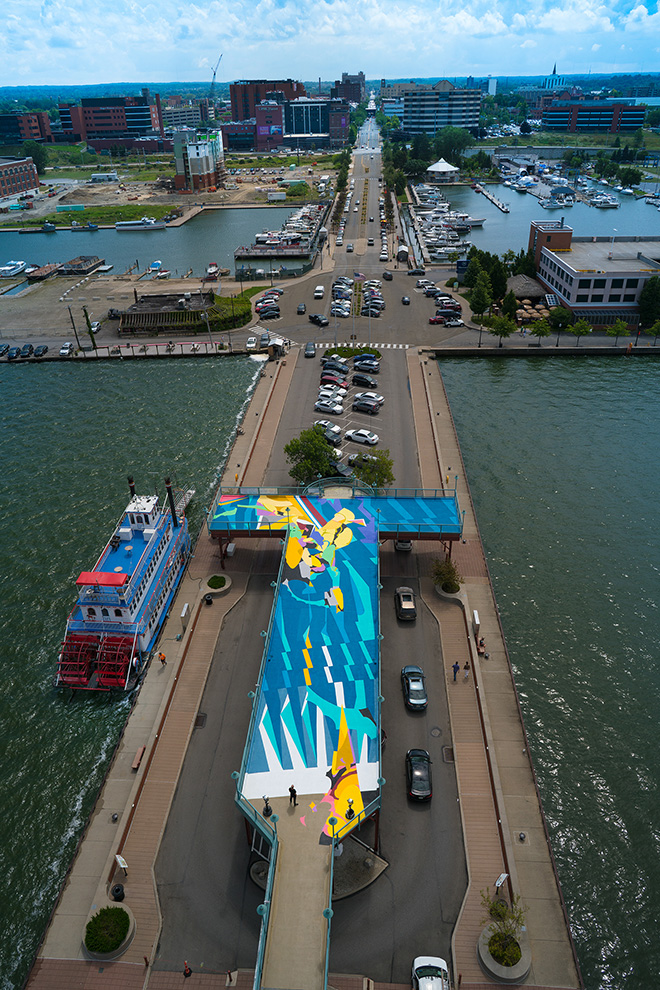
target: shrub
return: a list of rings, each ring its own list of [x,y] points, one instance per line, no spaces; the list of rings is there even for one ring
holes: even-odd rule
[[[522,954],[518,938],[525,925],[525,913],[518,894],[513,895],[511,906],[503,900],[493,898],[489,891],[481,890],[481,897],[482,904],[487,916],[482,920],[482,924],[490,923],[488,949],[494,961],[503,966],[514,966],[520,961]]]
[[[110,953],[116,950],[127,936],[130,925],[130,919],[128,914],[122,907],[107,907],[100,910],[86,925],[85,946],[90,952],[101,953]]]
[[[499,932],[495,932],[489,940],[488,946],[490,954],[496,962],[503,966],[515,966],[520,960],[522,953],[518,942]]]
[[[443,560],[436,559],[432,565],[432,580],[436,586],[441,586],[442,590],[447,593],[457,593],[460,589],[460,585],[463,579],[452,559],[448,557]]]
[[[222,588],[225,585],[226,581],[225,577],[220,575],[213,575],[208,581],[207,583],[209,587],[215,590]]]

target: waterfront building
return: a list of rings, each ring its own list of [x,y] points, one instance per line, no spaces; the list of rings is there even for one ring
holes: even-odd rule
[[[612,100],[559,99],[553,101],[543,109],[542,123],[543,129],[550,131],[581,132],[599,132],[618,133],[622,131],[635,131],[643,126],[646,114],[646,105],[637,105],[634,100]]]
[[[255,150],[269,152],[281,146],[284,127],[284,109],[280,103],[273,101],[265,101],[256,106],[255,119]]]
[[[223,183],[225,171],[222,134],[219,130],[211,133],[199,140],[194,130],[179,130],[174,134],[174,149],[176,170],[175,188],[192,191],[214,189]]]
[[[238,81],[230,84],[231,115],[234,122],[244,121],[255,117],[257,105],[265,100],[275,100],[281,102],[306,96],[306,90],[303,84],[292,79],[282,80],[248,80]]]
[[[573,229],[562,221],[532,221],[528,246],[534,257],[538,279],[548,292],[555,295],[558,303],[571,311],[575,318],[584,318],[594,327],[609,327],[618,319],[624,319],[629,326],[639,326],[638,302],[641,291],[649,279],[660,274],[660,236],[618,235],[613,237],[597,236],[574,236]]]
[[[16,196],[22,193],[38,191],[39,181],[36,167],[31,157],[24,158],[5,156],[0,159],[0,197]]]
[[[404,110],[402,128],[411,135],[420,134],[433,134],[445,127],[450,126],[473,130],[478,128],[482,94],[479,89],[459,89],[448,80],[442,80],[432,86],[409,89],[403,93]]]

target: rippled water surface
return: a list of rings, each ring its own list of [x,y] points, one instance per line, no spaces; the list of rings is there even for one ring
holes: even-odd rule
[[[656,361],[589,359],[468,360],[440,363],[456,424],[522,703],[560,875],[587,988],[656,987],[660,963],[656,933],[660,887],[660,807],[658,802],[660,689],[658,646],[660,589],[657,520],[660,473],[657,436],[660,413],[659,365]]]
[[[246,358],[225,358],[212,361],[163,361],[89,365],[69,364],[1,366],[0,491],[0,644],[0,988],[20,988],[125,719],[130,702],[94,696],[65,701],[51,686],[67,615],[75,600],[75,579],[81,570],[93,565],[128,500],[127,474],[134,474],[138,492],[164,491],[163,479],[168,473],[198,493],[189,513],[192,534],[198,532],[239,415],[260,365]]]

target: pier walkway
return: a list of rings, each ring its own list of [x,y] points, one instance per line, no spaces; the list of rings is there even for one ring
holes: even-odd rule
[[[453,557],[465,579],[460,596],[451,600],[437,594],[429,576],[437,545],[420,543],[415,546],[423,598],[439,622],[470,886],[452,940],[452,971],[462,990],[494,985],[481,973],[476,956],[476,943],[483,926],[480,890],[490,888],[500,873],[508,873],[512,890],[519,891],[527,910],[527,937],[532,951],[532,969],[523,986],[577,988],[581,985],[553,862],[501,627],[473,512],[468,485],[442,381],[433,356],[411,348],[406,353],[422,484],[426,488],[441,488],[458,474],[458,497],[465,508],[464,543],[454,544]],[[217,549],[203,532],[160,645],[167,655],[167,667],[149,671],[27,984],[30,990],[58,990],[58,988],[166,990],[185,985],[183,974],[151,971],[162,927],[153,868],[224,617],[244,592],[244,584],[238,575],[228,592],[208,607],[203,604],[207,576],[218,569]],[[256,423],[238,437],[227,464],[224,484],[257,485],[263,481],[278,424],[295,371],[295,361],[279,362],[271,376],[263,375],[243,424]],[[107,903],[112,883],[123,882],[137,924],[136,938],[118,963],[88,962],[80,944],[88,914]],[[264,985],[292,988],[316,986],[320,953],[301,949],[291,957],[291,941],[272,938],[266,948],[267,976],[274,981]],[[274,800],[283,825],[280,868],[289,875],[289,862],[296,878],[296,912],[316,912],[328,889],[317,883],[307,889],[299,872],[306,851],[289,841],[288,803],[284,797]],[[185,984],[186,988],[252,987],[252,975],[244,971],[230,975],[195,972]],[[273,933],[278,923],[295,932],[299,915],[296,913],[283,885],[281,899],[272,906]],[[488,660],[478,656],[469,618],[476,608],[486,640]],[[329,984],[338,990],[363,990],[363,977],[331,977]],[[470,663],[469,681],[452,683],[451,665]],[[130,768],[137,748],[147,745],[145,757],[136,775]],[[189,603],[191,619],[180,640],[182,603]],[[128,877],[124,877],[113,861],[119,851],[128,863]],[[112,812],[119,812],[118,823],[111,822]],[[376,990],[387,985],[369,983]]]

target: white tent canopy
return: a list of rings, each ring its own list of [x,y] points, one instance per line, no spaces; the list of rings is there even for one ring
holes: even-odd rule
[[[427,173],[442,174],[447,174],[461,171],[457,167],[450,164],[443,158],[442,158],[427,169]]]

